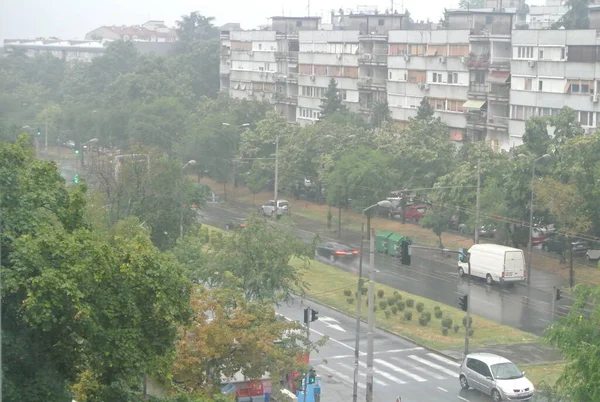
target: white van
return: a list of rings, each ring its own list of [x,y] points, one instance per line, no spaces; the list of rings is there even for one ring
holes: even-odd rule
[[[476,244],[469,249],[471,268],[471,275],[476,277],[485,278],[488,285],[490,285],[494,282],[505,283],[512,283],[526,281],[526,264],[523,251],[519,249],[493,244]],[[458,272],[461,277],[468,273],[468,266],[467,262],[460,261],[461,257],[458,263]]]

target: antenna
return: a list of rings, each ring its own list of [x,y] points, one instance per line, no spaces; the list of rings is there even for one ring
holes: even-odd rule
[[[394,0],[390,0],[390,14],[393,14],[394,8]]]
[[[310,0],[308,0],[307,11],[307,15],[310,16]]]

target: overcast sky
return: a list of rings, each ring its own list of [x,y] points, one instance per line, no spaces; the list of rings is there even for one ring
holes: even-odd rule
[[[241,22],[244,29],[251,29],[266,23],[268,17],[281,14],[297,16],[306,16],[308,0],[220,0],[93,0],[0,0],[0,39],[28,38],[56,36],[62,39],[83,39],[86,33],[102,25],[132,25],[141,24],[148,20],[164,20],[170,27],[182,15],[196,10],[207,16],[215,16],[218,25],[230,22]],[[390,1],[382,0],[352,0],[344,2],[339,0],[312,0],[310,11],[311,16],[329,16],[330,10],[342,8],[354,9],[358,6],[377,6],[381,12],[390,7]],[[444,7],[456,8],[459,0],[404,0],[404,5],[416,19],[431,19],[438,22]],[[396,0],[394,4],[395,9],[401,10],[403,0]]]

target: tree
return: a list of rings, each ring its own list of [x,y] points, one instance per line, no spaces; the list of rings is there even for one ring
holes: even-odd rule
[[[561,182],[553,178],[547,177],[536,183],[535,182],[534,190],[538,200],[538,204],[543,208],[548,210],[550,215],[561,225],[561,231],[570,234],[576,234],[587,233],[591,227],[591,222],[588,216],[585,212],[585,203],[576,186]]]
[[[178,352],[174,367],[174,378],[188,389],[194,391],[203,390],[211,394],[220,392],[220,378],[232,376],[239,372],[249,379],[260,379],[267,371],[273,377],[272,386],[278,388],[278,378],[294,371],[300,371],[304,366],[295,359],[315,347],[304,337],[301,324],[278,319],[272,304],[258,301],[248,301],[236,289],[222,289],[198,290],[192,299],[192,309],[194,313],[194,319],[190,325],[182,328],[177,348]]]
[[[434,115],[434,110],[431,106],[427,97],[423,97],[421,101],[419,106],[417,110],[417,114],[416,119],[419,120],[428,121],[432,120],[432,119]]]
[[[210,40],[193,42],[189,44],[187,52],[176,57],[172,62],[171,68],[174,73],[179,74],[184,73],[190,77],[191,85],[191,89],[199,100],[202,96],[215,97],[219,91],[220,83],[219,69],[220,59],[219,53],[220,49],[220,43],[218,39],[212,39]]]
[[[553,141],[554,151],[557,151],[560,146],[566,141],[572,138],[582,136],[584,131],[579,122],[578,116],[578,112],[566,106],[564,106],[552,120],[552,124],[555,128]]]
[[[600,366],[599,352],[600,348],[600,338],[597,331],[600,326],[600,306],[598,302],[600,295],[600,288],[588,286],[579,285],[575,288],[574,301],[567,315],[561,318],[550,327],[545,333],[546,340],[549,344],[559,349],[566,362],[566,366],[557,383],[560,393],[568,396],[568,400],[579,401],[587,401],[600,400],[600,381],[598,377]]]
[[[196,41],[204,41],[219,38],[219,29],[213,25],[214,17],[205,17],[196,11],[186,15],[181,16],[181,20],[176,21],[177,28],[176,29],[177,35],[180,43],[185,46],[182,50],[187,51],[189,45]]]
[[[567,29],[588,29],[590,26],[589,10],[590,0],[568,0],[566,3],[569,9],[563,16],[552,25],[552,29],[558,29],[562,28]]]
[[[460,0],[459,3],[459,8],[464,10],[473,9],[480,9],[485,8],[485,1],[483,0]]]
[[[435,206],[433,208],[429,209],[419,223],[420,223],[422,227],[430,229],[438,236],[439,243],[439,247],[443,250],[442,233],[447,230],[450,220],[451,216],[450,212],[446,210],[445,211],[443,207]]]
[[[548,153],[551,142],[552,144],[552,139],[548,133],[547,126],[552,124],[548,118],[536,116],[526,121],[525,126],[525,132],[523,136],[523,144],[526,151],[538,157]]]
[[[323,120],[337,113],[343,113],[347,112],[346,106],[342,103],[342,99],[338,88],[336,80],[332,77],[325,92],[324,97],[320,106],[321,110],[320,116],[320,120]]]
[[[387,100],[381,102],[377,102],[374,106],[372,111],[371,122],[374,127],[379,128],[381,127],[383,123],[390,120],[390,113],[389,106]]]

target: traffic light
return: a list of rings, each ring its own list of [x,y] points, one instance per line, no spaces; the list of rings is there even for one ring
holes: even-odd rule
[[[38,128],[37,131],[37,135],[40,136],[41,136],[42,133],[40,128]]]
[[[317,320],[318,318],[318,312],[310,308],[305,308],[304,311],[304,323],[307,324],[310,322],[313,322]]]
[[[410,241],[404,240],[401,245],[402,250],[401,253],[401,261],[402,265],[411,265],[411,258],[409,245],[410,247]]]
[[[314,384],[316,381],[316,371],[313,369],[311,369],[309,373],[309,379],[308,383],[310,384]]]
[[[73,182],[76,184],[78,184],[79,180],[79,176],[76,172],[73,179]]]
[[[461,310],[466,312],[468,309],[468,295],[460,295],[459,298],[459,305],[461,309]]]
[[[79,149],[76,147],[74,148],[73,149],[75,154],[78,154],[79,153]]]
[[[555,299],[556,301],[560,300],[562,296],[561,295],[561,290],[558,288],[556,288],[555,291],[556,291],[555,295]]]
[[[312,309],[310,310],[311,312],[311,322],[313,322],[317,320],[318,320],[318,312]]]

